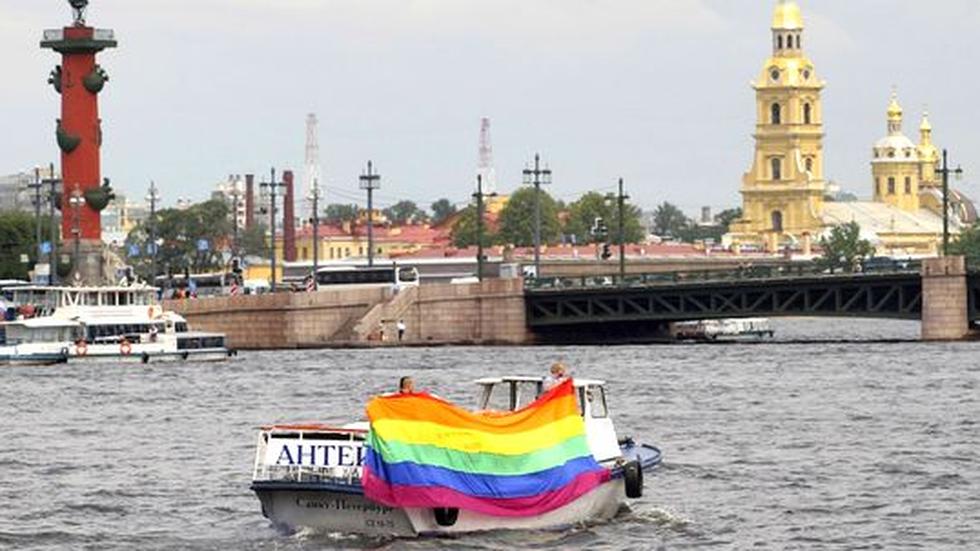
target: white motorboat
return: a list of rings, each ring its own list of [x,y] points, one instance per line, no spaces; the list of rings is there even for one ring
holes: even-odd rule
[[[661,451],[655,447],[636,443],[630,438],[618,439],[607,406],[604,381],[576,379],[574,383],[580,414],[584,421],[588,450],[602,469],[609,470],[606,481],[573,501],[558,508],[536,516],[494,516],[465,509],[390,507],[366,498],[362,482],[365,461],[369,453],[367,443],[369,427],[366,422],[335,426],[317,424],[303,425],[280,424],[261,427],[258,436],[251,488],[260,500],[263,514],[277,526],[287,530],[310,529],[322,532],[402,537],[508,529],[557,529],[584,522],[604,521],[614,517],[626,499],[640,497],[643,490],[643,476],[661,463]],[[504,377],[476,380],[481,389],[477,410],[516,411],[533,402],[543,391],[543,379],[534,377]]]
[[[55,363],[104,361],[145,363],[160,361],[214,361],[226,359],[235,353],[226,347],[224,334],[191,332],[185,319],[176,313],[163,310],[157,299],[157,289],[137,283],[129,286],[60,287],[27,285],[4,289],[9,307],[4,314],[8,321],[0,322],[0,363],[42,365]]]
[[[768,318],[735,318],[731,319],[705,320],[673,323],[672,333],[675,339],[681,341],[726,341],[749,340],[760,340],[774,337],[774,330]]]

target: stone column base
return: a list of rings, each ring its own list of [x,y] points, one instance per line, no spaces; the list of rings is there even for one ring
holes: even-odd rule
[[[968,294],[965,258],[961,256],[926,259],[922,263],[922,314],[921,335],[923,340],[934,341],[962,340],[971,335],[968,310]]]
[[[81,240],[78,244],[78,253],[77,266],[75,255],[76,245],[74,240],[70,239],[62,243],[61,253],[66,254],[71,258],[73,264],[71,273],[63,283],[69,285],[103,285],[108,283],[104,278],[104,268],[105,264],[104,253],[104,244],[99,240]]]

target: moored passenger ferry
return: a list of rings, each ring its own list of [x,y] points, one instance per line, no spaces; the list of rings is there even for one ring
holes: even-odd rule
[[[114,361],[149,363],[159,361],[213,361],[226,359],[234,353],[226,347],[224,334],[191,332],[185,318],[173,312],[164,311],[158,302],[156,288],[139,284],[130,286],[58,287],[26,285],[5,289],[7,307],[4,313],[5,322],[0,323],[0,362],[11,364],[49,364],[69,362]]]

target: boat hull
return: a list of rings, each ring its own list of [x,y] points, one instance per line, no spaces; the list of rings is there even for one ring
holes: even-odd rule
[[[91,353],[84,355],[72,355],[67,358],[68,363],[148,363],[171,362],[214,362],[225,361],[235,355],[234,351],[223,349],[215,349],[211,350],[192,350],[177,352],[148,352],[140,353],[136,351],[130,354],[122,354],[117,352],[109,353]]]
[[[418,534],[405,510],[379,505],[358,494],[327,489],[319,490],[302,490],[287,488],[277,488],[260,489],[256,487],[255,491],[261,503],[262,513],[281,529],[293,531],[303,528],[323,532],[383,536],[412,537]]]
[[[460,509],[453,525],[446,526],[439,523],[433,509],[415,508],[399,509],[378,504],[353,491],[348,492],[335,488],[313,489],[299,489],[294,485],[254,484],[253,488],[261,503],[263,514],[283,530],[294,531],[301,528],[333,533],[352,533],[375,536],[414,537],[420,535],[456,534],[498,530],[539,530],[556,529],[587,522],[601,522],[613,518],[625,500],[624,479],[613,479],[572,502],[545,514],[528,517],[497,517]]]

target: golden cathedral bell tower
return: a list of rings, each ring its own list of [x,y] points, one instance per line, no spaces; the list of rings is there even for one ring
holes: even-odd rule
[[[744,176],[741,191],[743,198],[743,218],[732,225],[730,237],[733,243],[760,245],[773,252],[784,243],[792,243],[820,233],[823,227],[821,219],[825,190],[823,167],[823,134],[821,93],[825,85],[817,76],[814,66],[804,53],[804,28],[801,10],[794,0],[780,0],[776,7],[772,24],[772,41],[773,55],[766,61],[761,76],[752,84],[756,94],[757,125],[754,135],[755,149],[753,165]]]

